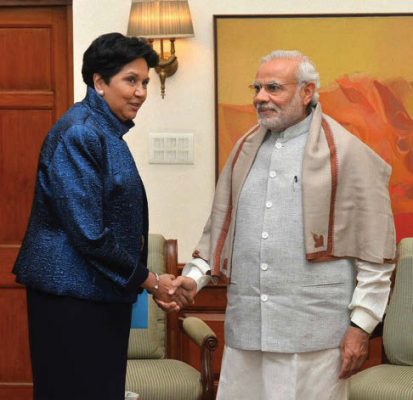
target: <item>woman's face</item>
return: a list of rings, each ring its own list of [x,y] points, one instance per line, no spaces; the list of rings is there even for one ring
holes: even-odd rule
[[[147,93],[147,85],[149,81],[148,72],[150,71],[144,58],[138,58],[127,64],[115,75],[111,79],[107,85],[99,74],[94,74],[94,80],[95,88],[99,93],[103,93],[103,97],[111,110],[117,117],[123,121],[131,120],[135,118],[138,111],[146,99]]]

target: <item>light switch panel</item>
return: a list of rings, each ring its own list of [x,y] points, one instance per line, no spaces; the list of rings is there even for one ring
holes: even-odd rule
[[[149,163],[166,164],[193,164],[193,133],[149,133]]]

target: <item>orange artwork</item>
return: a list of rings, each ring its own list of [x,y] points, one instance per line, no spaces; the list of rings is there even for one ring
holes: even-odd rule
[[[392,15],[386,16],[364,17],[315,17],[301,18],[269,17],[244,19],[240,18],[216,17],[217,57],[217,111],[218,171],[222,167],[235,141],[256,123],[255,111],[251,104],[251,97],[246,89],[243,95],[236,87],[233,91],[226,80],[226,69],[219,66],[225,61],[230,38],[234,31],[243,32],[249,38],[263,31],[258,27],[264,23],[268,37],[270,24],[276,25],[273,43],[261,46],[259,55],[245,63],[247,71],[238,75],[239,81],[253,81],[260,58],[273,50],[280,48],[300,50],[314,61],[321,75],[320,101],[324,112],[339,122],[368,145],[392,166],[392,174],[389,186],[396,227],[397,240],[413,235],[413,57],[413,16],[408,15],[396,16]],[[355,42],[351,33],[365,21],[373,31],[370,36],[383,38],[379,45],[365,41],[360,43],[361,49],[354,49]],[[305,30],[306,26],[314,33],[314,25],[318,26],[332,47],[324,45],[313,49]],[[284,32],[290,24],[294,39],[280,40],[277,28]],[[388,31],[399,32],[404,38],[396,44],[387,35]],[[341,43],[340,57],[330,49],[343,38],[347,41]],[[342,58],[346,50],[345,65],[335,62],[337,57]],[[237,81],[237,73],[231,72],[231,82]],[[411,72],[405,68],[406,63],[410,65]],[[364,62],[360,60],[361,55],[368,59]],[[323,72],[326,72],[327,78],[323,80]],[[239,24],[245,25],[241,31]],[[332,64],[338,69],[336,74]],[[376,65],[385,61],[385,65]]]

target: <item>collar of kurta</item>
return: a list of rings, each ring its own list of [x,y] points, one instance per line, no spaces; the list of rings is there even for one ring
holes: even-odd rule
[[[343,258],[354,258],[374,263],[395,262],[395,230],[388,189],[391,167],[364,143],[327,115],[323,114],[319,103],[313,112],[303,158],[302,192],[303,198],[304,231],[306,259],[312,262],[332,260]],[[212,269],[212,274],[216,276],[220,275],[222,257],[221,256],[229,230],[235,227],[231,217],[235,215],[240,192],[260,146],[266,135],[266,129],[257,125],[238,141],[227,162],[229,167],[223,169],[220,180],[230,183],[231,190],[218,183],[213,206],[213,214],[211,231],[220,233],[209,246],[213,253],[208,256]],[[225,213],[220,212],[224,203],[228,205]]]
[[[133,121],[121,121],[110,109],[104,98],[98,95],[96,91],[92,88],[88,86],[86,96],[83,102],[91,111],[91,112],[99,115],[98,122],[108,131],[120,138],[130,130],[134,125]]]
[[[313,113],[311,112],[307,117],[302,120],[294,125],[289,127],[283,131],[278,133],[270,133],[275,136],[278,142],[285,143],[301,135],[308,133],[311,124]]]

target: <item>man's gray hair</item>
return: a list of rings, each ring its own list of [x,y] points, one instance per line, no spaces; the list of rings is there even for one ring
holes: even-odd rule
[[[266,63],[274,59],[298,59],[299,61],[297,72],[297,79],[300,84],[305,83],[313,82],[315,85],[315,91],[311,100],[311,105],[314,106],[317,104],[319,98],[318,89],[320,85],[320,81],[319,74],[314,64],[308,57],[304,55],[300,52],[295,50],[276,50],[263,57],[261,60],[261,64]]]

